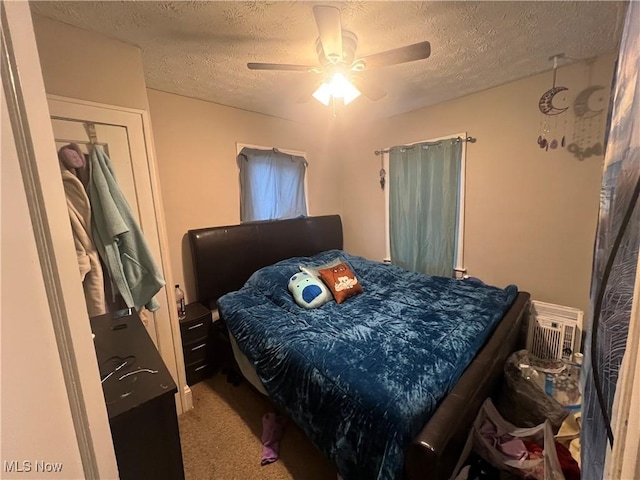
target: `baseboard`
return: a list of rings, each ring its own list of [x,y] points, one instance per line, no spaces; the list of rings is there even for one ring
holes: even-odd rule
[[[192,391],[191,389],[188,385],[184,385],[183,389],[184,409],[183,413],[193,409],[193,400]]]

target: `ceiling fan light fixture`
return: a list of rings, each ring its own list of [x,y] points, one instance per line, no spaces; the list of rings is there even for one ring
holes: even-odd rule
[[[323,82],[313,94],[313,97],[320,102],[327,106],[329,105],[331,97],[332,96],[330,87],[328,83]]]
[[[386,97],[386,92],[370,80],[358,75],[360,72],[426,59],[431,55],[431,47],[429,42],[425,41],[368,55],[363,57],[356,57],[358,39],[355,33],[342,29],[341,14],[339,7],[327,5],[315,5],[312,12],[319,32],[315,44],[318,60],[318,66],[270,63],[247,63],[248,68],[252,70],[263,70],[305,72],[309,74],[324,74],[323,82],[312,95],[320,102],[327,106],[332,104],[335,112],[335,99],[342,99],[342,104],[347,105],[362,94],[374,102]],[[314,84],[305,84],[305,99],[308,99],[309,89],[317,85],[313,79]]]
[[[312,96],[325,105],[328,106],[332,97],[335,98],[342,98],[345,105],[347,105],[362,94],[343,74],[338,72],[339,73],[334,73],[329,82],[323,82],[313,94]]]

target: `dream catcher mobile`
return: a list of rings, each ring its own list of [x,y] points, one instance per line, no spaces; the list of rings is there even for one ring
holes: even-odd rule
[[[604,151],[600,138],[604,129],[603,120],[605,115],[602,115],[604,108],[596,110],[591,108],[590,103],[591,97],[595,96],[595,93],[605,89],[600,84],[588,87],[578,94],[574,103],[575,121],[573,142],[568,145],[567,149],[571,153],[579,160],[583,160],[592,156],[596,156],[603,155]],[[603,102],[604,96],[599,96],[598,101]]]
[[[555,96],[564,91],[562,100],[566,102],[566,93],[569,88],[562,86],[556,86],[556,79],[558,63],[558,59],[564,58],[564,53],[551,56],[548,60],[553,60],[553,81],[552,88],[546,91],[541,97],[539,101],[539,110],[543,115],[540,126],[540,133],[537,139],[538,146],[546,151],[560,147],[564,147],[566,142],[566,117],[562,126],[562,136],[556,135],[558,127],[558,116],[566,111],[569,107],[557,108],[553,103]]]
[[[602,139],[604,131],[605,110],[607,97],[604,93],[606,91],[604,86],[598,85],[592,85],[592,71],[593,59],[589,59],[587,63],[589,70],[589,75],[588,86],[576,95],[573,107],[575,116],[573,140],[567,147],[568,151],[574,155],[578,160],[583,160],[592,156],[598,156],[603,155],[604,151]]]

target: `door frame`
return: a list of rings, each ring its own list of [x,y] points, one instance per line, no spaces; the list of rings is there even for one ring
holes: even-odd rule
[[[161,191],[151,125],[148,112],[141,110],[66,97],[57,95],[47,95],[50,111],[50,116],[113,125],[119,125],[111,120],[100,122],[100,115],[106,113],[110,116],[121,117],[126,127],[128,119],[137,123],[143,134],[150,184],[150,193],[152,198],[158,238],[160,262],[164,275],[166,284],[163,295],[166,300],[167,312],[154,313],[157,340],[156,344],[161,355],[178,386],[176,397],[176,407],[178,415],[193,408],[192,392],[186,381],[186,377],[179,322],[176,309],[170,307],[175,304],[174,290],[170,287],[174,284],[169,253],[168,238],[161,196]]]
[[[77,443],[78,458],[73,453],[75,447],[69,444],[64,461],[75,463],[79,461],[85,478],[117,478],[118,472],[108,418],[82,287],[79,281],[77,261],[58,161],[55,152],[53,134],[29,6],[27,2],[9,2],[3,0],[0,5],[2,25],[2,86],[5,94],[20,176],[16,181],[24,191],[38,260],[36,268],[40,271],[46,296],[48,315],[43,321],[51,321],[51,341],[55,343],[59,358],[59,365],[42,365],[38,374],[45,375],[55,371],[60,371],[69,407],[70,419]],[[28,416],[22,419],[25,429],[39,431],[33,419]],[[28,375],[33,373],[19,358],[13,368],[21,370]],[[69,441],[62,433],[46,440],[50,442]],[[30,319],[2,319],[3,321],[14,320],[28,322]]]

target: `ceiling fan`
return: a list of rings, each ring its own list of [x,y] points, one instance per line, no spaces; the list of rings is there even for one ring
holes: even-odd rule
[[[267,63],[248,63],[247,67],[252,70],[263,70],[305,72],[321,76],[321,78],[314,77],[303,97],[308,99],[313,91],[314,97],[326,105],[333,99],[340,98],[347,104],[361,94],[376,102],[385,96],[386,92],[359,73],[383,67],[429,58],[431,45],[426,41],[358,58],[355,55],[358,42],[356,34],[342,29],[340,10],[332,6],[317,5],[312,8],[319,34],[316,44],[319,66]]]

